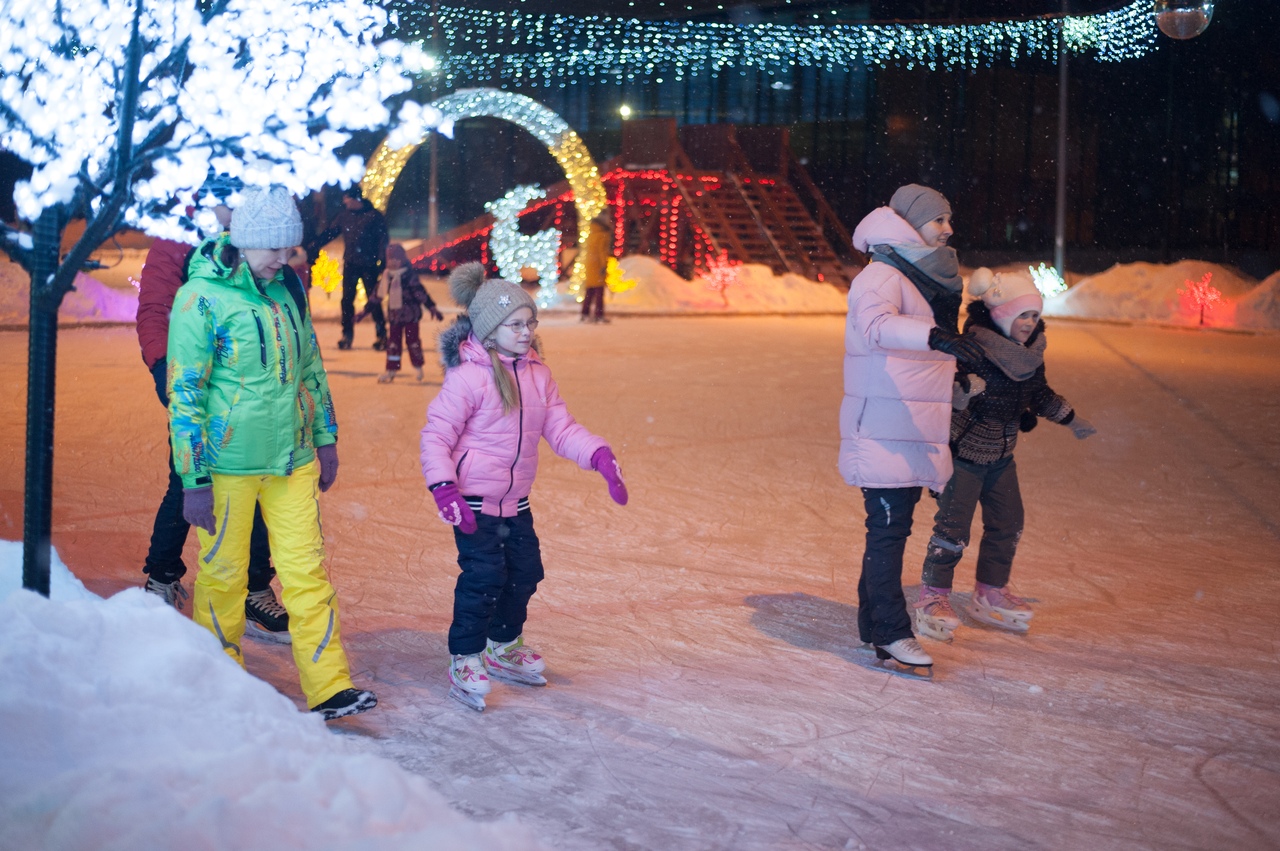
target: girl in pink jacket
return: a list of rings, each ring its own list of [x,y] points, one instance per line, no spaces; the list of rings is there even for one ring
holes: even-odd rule
[[[455,588],[453,620],[449,632],[451,697],[483,712],[490,674],[526,684],[545,685],[545,660],[522,641],[529,602],[544,572],[528,498],[537,470],[539,440],[544,437],[556,453],[604,476],[613,501],[625,506],[628,495],[616,457],[605,441],[577,423],[568,410],[549,371],[535,350],[536,304],[518,284],[498,279],[485,280],[481,263],[459,266],[450,277],[450,291],[466,313],[440,335],[438,346],[445,374],[442,390],[428,407],[428,420],[421,433],[421,465],[443,521],[453,525],[461,572]]]
[[[983,357],[977,343],[956,333],[962,286],[955,250],[946,245],[952,234],[950,205],[938,191],[914,184],[898,188],[888,206],[871,211],[858,225],[852,238],[856,249],[871,255],[872,262],[853,279],[848,298],[839,469],[848,484],[861,487],[866,511],[866,541],[858,587],[858,624],[861,641],[874,647],[878,657],[912,668],[929,668],[933,660],[916,641],[901,584],[903,555],[923,486],[940,492],[953,474],[949,443],[952,389],[957,359],[977,363]]]

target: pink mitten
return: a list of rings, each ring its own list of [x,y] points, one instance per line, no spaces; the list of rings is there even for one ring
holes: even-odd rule
[[[628,500],[628,492],[621,473],[620,467],[614,454],[608,446],[597,449],[593,455],[591,461],[593,469],[600,473],[606,481],[611,498],[619,505],[626,505]]]
[[[445,522],[457,527],[464,534],[473,534],[477,529],[477,521],[473,511],[463,498],[455,482],[446,482],[435,487],[431,492],[436,502],[440,518]]]

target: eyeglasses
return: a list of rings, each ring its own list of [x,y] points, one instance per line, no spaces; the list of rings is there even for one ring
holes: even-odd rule
[[[526,321],[517,321],[509,323],[503,323],[502,327],[509,329],[516,333],[522,333],[526,328],[531,332],[535,331],[539,324],[539,320],[534,319]]]

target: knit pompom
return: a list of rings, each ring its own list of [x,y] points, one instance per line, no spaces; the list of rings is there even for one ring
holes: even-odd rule
[[[451,293],[456,303],[464,309],[468,309],[480,287],[485,281],[485,268],[481,262],[472,262],[457,266],[449,276],[449,285]]]
[[[970,294],[975,297],[980,297],[995,283],[995,276],[991,269],[984,267],[980,267],[971,274],[968,285]]]

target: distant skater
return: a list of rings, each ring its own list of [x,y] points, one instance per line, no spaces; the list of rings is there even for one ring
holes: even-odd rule
[[[960,622],[950,600],[955,568],[967,547],[975,509],[981,503],[983,526],[976,571],[976,584],[967,613],[980,622],[1019,633],[1027,632],[1034,610],[1008,589],[1014,556],[1024,528],[1024,513],[1014,456],[1019,431],[1031,431],[1040,417],[1069,427],[1078,440],[1095,434],[1097,430],[1047,384],[1044,356],[1046,344],[1042,297],[1027,273],[994,273],[982,267],[971,276],[970,293],[982,300],[971,302],[964,330],[971,332],[985,354],[955,388],[950,430],[954,472],[939,498],[934,528],[922,570],[922,586],[914,610],[919,634],[949,641]]]
[[[453,618],[448,635],[450,696],[482,712],[492,675],[531,685],[545,685],[545,660],[522,640],[528,604],[544,574],[539,541],[535,531],[529,497],[537,470],[540,438],[545,438],[555,453],[603,476],[613,501],[625,506],[628,496],[617,459],[605,441],[577,423],[568,410],[548,367],[542,362],[534,334],[538,324],[536,303],[518,284],[498,279],[485,280],[481,263],[458,266],[448,281],[456,302],[466,310],[439,338],[439,351],[445,374],[442,389],[428,407],[428,420],[421,433],[421,467],[442,519],[453,526],[461,572],[455,588]]]
[[[847,483],[862,489],[866,515],[866,537],[858,588],[858,628],[862,642],[872,645],[881,660],[891,659],[910,670],[932,666],[933,661],[916,640],[901,583],[904,552],[922,487],[942,491],[952,474],[948,435],[956,361],[979,362],[983,351],[972,337],[956,334],[962,287],[956,252],[946,243],[953,234],[950,203],[936,190],[912,184],[897,189],[888,206],[871,211],[858,225],[852,238],[856,248],[871,255],[872,262],[851,282],[845,335],[844,396],[840,411],[841,442],[838,468]]]
[[[378,302],[386,299],[386,312],[389,325],[389,335],[387,339],[385,373],[377,379],[382,383],[392,382],[402,367],[402,351],[407,348],[417,381],[423,381],[424,358],[420,338],[419,324],[424,308],[435,321],[443,321],[443,316],[421,282],[417,272],[413,269],[405,250],[400,243],[389,243],[386,253],[386,266],[379,279],[374,298]]]

